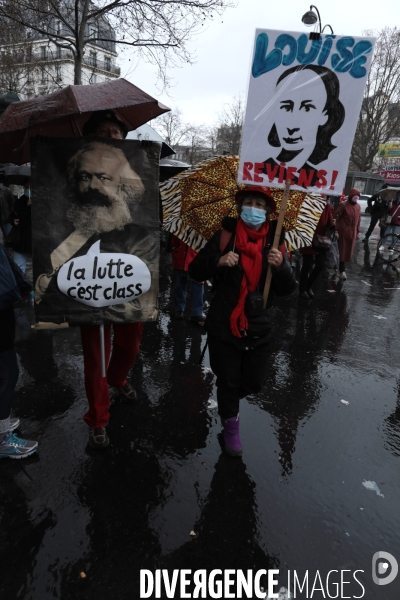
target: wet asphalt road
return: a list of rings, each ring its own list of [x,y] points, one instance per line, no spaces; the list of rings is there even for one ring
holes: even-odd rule
[[[139,597],[139,569],[279,569],[279,587],[288,588],[288,573],[296,572],[301,580],[309,570],[309,593],[297,593],[296,598],[361,597],[373,600],[399,600],[400,577],[385,587],[372,583],[372,556],[379,551],[389,552],[400,562],[399,472],[400,468],[400,359],[398,315],[400,285],[392,274],[373,266],[377,230],[366,253],[359,242],[345,283],[330,279],[327,271],[320,278],[313,301],[299,300],[297,293],[276,303],[276,332],[264,391],[241,404],[241,436],[244,447],[243,461],[221,455],[214,382],[206,354],[202,367],[197,364],[206,339],[200,327],[171,319],[169,259],[162,270],[159,322],[146,325],[140,356],[130,376],[140,398],[134,406],[115,402],[108,430],[112,445],[104,453],[87,449],[87,428],[82,419],[86,407],[79,330],[34,333],[28,340],[16,343],[21,369],[13,412],[22,419],[21,434],[40,441],[38,454],[22,461],[2,460],[0,467],[0,599],[45,600],[134,600]],[[340,573],[332,573],[328,596],[325,577],[330,570],[344,571],[342,591],[335,596]],[[325,591],[311,590],[318,570]],[[363,482],[375,482],[381,495],[363,486]],[[363,216],[363,232],[370,221]],[[32,321],[32,310],[26,307],[25,312]]]

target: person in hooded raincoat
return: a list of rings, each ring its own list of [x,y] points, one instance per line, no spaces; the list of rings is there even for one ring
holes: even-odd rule
[[[359,239],[361,216],[360,208],[358,201],[361,192],[356,188],[352,188],[348,195],[348,200],[340,204],[337,212],[336,229],[339,234],[338,246],[339,248],[339,277],[344,280],[347,279],[345,268],[345,263],[351,261],[354,252],[356,239]]]

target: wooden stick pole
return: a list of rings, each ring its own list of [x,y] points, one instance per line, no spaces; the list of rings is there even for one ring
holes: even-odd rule
[[[56,330],[57,329],[64,329],[69,328],[69,323],[65,322],[60,324],[57,324],[48,322],[39,322],[31,326],[31,328],[35,330],[39,330],[52,329]]]
[[[279,214],[274,238],[272,248],[277,249],[279,246],[279,242],[286,210],[290,191],[291,180],[288,180],[286,183],[283,195]],[[272,276],[272,269],[270,264],[268,268],[266,280],[263,293],[263,304],[264,310],[266,307],[271,284]]]

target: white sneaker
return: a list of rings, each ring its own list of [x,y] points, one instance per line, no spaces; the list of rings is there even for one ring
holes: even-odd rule
[[[379,253],[383,253],[384,249],[384,246],[380,246],[378,249],[378,251]]]
[[[339,275],[340,279],[345,280],[347,280],[347,276],[345,272],[345,271],[341,272]]]
[[[31,441],[19,438],[16,434],[9,431],[0,443],[0,458],[7,457],[14,459],[19,459],[30,456],[32,454],[37,450],[38,445],[38,441]]]
[[[17,418],[11,418],[10,416],[10,420],[9,431],[13,431],[18,428],[20,424],[20,420]]]

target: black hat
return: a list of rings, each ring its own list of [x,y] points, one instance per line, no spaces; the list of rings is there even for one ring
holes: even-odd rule
[[[121,129],[124,139],[128,132],[127,126],[117,117],[113,111],[109,110],[95,111],[86,122],[83,127],[83,136],[95,134],[97,128],[100,123],[107,121],[116,124]]]

